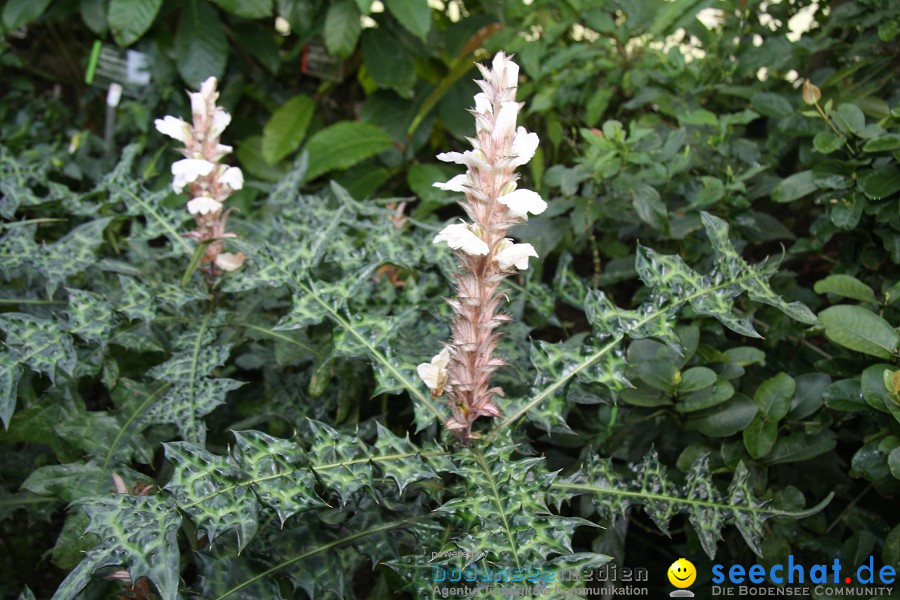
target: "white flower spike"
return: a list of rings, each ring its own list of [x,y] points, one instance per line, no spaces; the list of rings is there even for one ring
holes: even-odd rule
[[[514,242],[506,237],[510,227],[546,210],[547,204],[536,192],[525,189],[517,190],[515,168],[525,164],[535,156],[539,141],[537,136],[516,125],[522,105],[515,100],[520,68],[501,51],[492,60],[492,69],[478,64],[483,79],[476,82],[481,90],[474,98],[475,138],[470,140],[472,151],[438,153],[438,160],[466,166],[467,172],[433,185],[439,189],[465,194],[464,209],[473,222],[447,225],[434,239],[434,243],[446,242],[456,252],[462,270],[455,276],[458,298],[449,301],[454,313],[451,342],[444,352],[418,367],[419,375],[434,392],[446,392],[451,415],[444,425],[464,444],[471,442],[473,422],[480,417],[499,417],[502,413],[494,398],[503,396],[503,390],[490,384],[491,375],[506,362],[493,354],[499,337],[497,328],[512,318],[500,312],[504,294],[501,288],[502,281],[519,269],[527,269],[529,258],[538,258],[532,244]]]
[[[225,252],[225,240],[237,236],[225,230],[230,210],[225,210],[224,203],[233,192],[243,188],[244,178],[240,169],[221,163],[222,158],[232,152],[232,147],[219,142],[219,138],[231,121],[231,115],[215,103],[219,96],[216,89],[217,81],[213,76],[204,81],[198,92],[188,92],[191,101],[192,123],[173,116],[155,120],[156,130],[185,144],[180,153],[186,158],[174,162],[170,168],[173,176],[172,187],[176,193],[188,192],[190,199],[185,206],[194,219],[196,228],[185,235],[201,244],[206,243],[204,253],[200,260],[207,283],[212,284],[221,273],[240,269],[246,258],[245,254]]]

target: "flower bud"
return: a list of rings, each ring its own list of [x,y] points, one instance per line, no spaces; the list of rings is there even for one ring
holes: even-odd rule
[[[804,82],[802,88],[802,97],[804,102],[808,105],[815,105],[821,97],[821,90],[807,79]]]

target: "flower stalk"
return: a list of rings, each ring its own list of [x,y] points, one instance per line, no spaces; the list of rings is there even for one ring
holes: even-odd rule
[[[216,105],[219,95],[216,89],[217,81],[211,76],[201,86],[199,92],[188,92],[191,101],[192,124],[170,115],[155,121],[156,130],[184,144],[180,151],[184,158],[173,163],[171,169],[173,177],[172,188],[177,193],[187,193],[191,199],[185,204],[197,227],[184,235],[200,243],[207,244],[200,262],[208,283],[212,284],[221,273],[238,270],[246,259],[245,254],[225,252],[225,239],[237,237],[226,230],[227,220],[233,208],[225,209],[225,202],[230,195],[243,187],[244,179],[240,168],[221,163],[222,158],[232,152],[232,147],[220,143],[220,136],[231,121],[231,115],[221,107]]]
[[[476,81],[482,91],[474,96],[475,107],[471,110],[476,122],[476,138],[470,138],[473,150],[438,154],[437,159],[467,166],[467,171],[435,186],[443,190],[463,193],[466,197],[460,203],[470,220],[448,225],[434,238],[434,244],[445,243],[456,253],[461,269],[455,275],[457,296],[448,301],[454,312],[451,341],[429,362],[418,365],[418,372],[436,398],[446,394],[452,416],[444,425],[466,446],[475,436],[472,432],[473,421],[483,416],[497,417],[502,414],[494,398],[504,396],[502,388],[490,385],[493,373],[507,362],[494,354],[500,335],[498,327],[512,318],[500,310],[503,280],[518,270],[528,269],[528,258],[539,256],[531,244],[515,242],[506,236],[510,228],[527,220],[529,214],[541,214],[547,205],[535,191],[517,188],[516,168],[525,164],[534,156],[539,141],[537,135],[515,125],[522,104],[515,101],[519,66],[502,52],[498,52],[489,68],[478,64],[483,79]]]

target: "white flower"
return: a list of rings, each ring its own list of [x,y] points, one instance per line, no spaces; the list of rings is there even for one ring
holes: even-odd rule
[[[224,271],[232,272],[240,268],[247,258],[245,254],[240,252],[236,253],[223,252],[218,255],[215,260],[215,265]]]
[[[468,174],[461,174],[452,178],[448,181],[444,183],[436,182],[432,186],[445,191],[458,192],[464,193],[466,190],[466,186],[468,183]]]
[[[493,110],[493,105],[486,93],[481,92],[474,96],[475,104],[475,112],[482,114],[492,114]]]
[[[154,122],[156,129],[161,133],[185,144],[190,135],[190,129],[187,123],[181,119],[173,116],[168,115],[161,119],[156,119]]]
[[[229,188],[236,191],[242,189],[244,182],[243,174],[240,168],[236,167],[227,167],[224,172],[219,176],[218,180],[220,184],[228,185]]]
[[[480,150],[469,150],[462,153],[458,152],[447,152],[438,154],[437,159],[445,162],[449,162],[464,165],[471,169],[487,169],[491,167],[484,160],[484,156]]]
[[[493,59],[492,64],[493,71],[499,76],[503,71],[504,79],[500,82],[505,84],[507,88],[517,87],[519,67],[516,63],[512,61],[501,51],[497,53]]]
[[[222,210],[224,204],[208,196],[200,196],[195,198],[194,198],[187,203],[187,209],[191,215],[197,215],[195,214],[206,215],[212,213],[217,213]]]
[[[214,138],[220,136],[225,129],[231,122],[231,116],[226,110],[218,109],[213,112],[213,122],[209,134],[209,136]]]
[[[218,94],[216,92],[217,80],[215,76],[210,76],[201,84],[200,93],[206,98],[214,102],[218,98]]]
[[[215,164],[203,159],[182,159],[172,164],[171,171],[174,177],[173,182],[173,188],[175,192],[180,193],[187,184],[192,183],[199,177],[209,175],[215,167]]]
[[[205,98],[200,92],[189,92],[188,94],[190,98],[192,113],[195,119],[204,119],[207,114],[207,103]]]
[[[547,207],[547,203],[534,191],[523,189],[519,189],[513,191],[498,198],[499,202],[507,206],[514,217],[526,219],[528,213],[536,215],[545,211]]]
[[[510,270],[514,266],[519,269],[528,269],[528,257],[538,258],[538,255],[532,245],[528,243],[522,243],[520,244],[512,244],[507,246],[495,255],[494,258],[502,270]]]
[[[516,166],[522,166],[532,159],[535,153],[539,143],[539,139],[536,133],[528,133],[525,128],[520,126],[517,130],[512,145],[512,153],[515,157],[512,162]]]
[[[430,363],[422,363],[417,366],[417,372],[421,379],[425,382],[429,389],[434,391],[436,395],[440,395],[447,380],[448,374],[446,370],[449,363],[450,355],[449,348],[445,347],[440,353],[432,358]]]
[[[516,124],[517,116],[521,106],[518,102],[502,102],[500,110],[496,118],[492,135],[496,144],[509,137],[513,136],[516,128]]]
[[[447,225],[434,239],[432,243],[436,244],[445,241],[449,247],[455,250],[461,250],[466,253],[472,255],[486,255],[489,251],[488,245],[474,233],[469,228],[467,224],[463,223]]]

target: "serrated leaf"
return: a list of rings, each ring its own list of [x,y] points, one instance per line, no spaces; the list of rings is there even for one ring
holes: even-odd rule
[[[33,370],[47,375],[52,382],[56,381],[57,369],[71,376],[77,364],[77,359],[71,338],[66,333],[56,322],[39,318],[23,313],[2,313],[0,317],[0,328],[5,336],[4,343],[12,360],[18,363],[26,365]]]
[[[342,58],[348,58],[355,48],[361,31],[360,12],[354,0],[333,0],[328,6],[324,27],[324,36],[326,47],[330,53]]]
[[[755,499],[746,467],[739,462],[726,497],[713,482],[706,455],[701,456],[692,466],[682,487],[670,482],[654,451],[650,452],[634,471],[634,476],[623,476],[613,468],[610,460],[590,455],[578,472],[562,481],[552,484],[553,489],[559,490],[567,497],[587,493],[595,495],[594,505],[601,517],[610,518],[622,515],[633,505],[643,505],[664,532],[671,517],[680,513],[687,514],[704,550],[711,559],[715,557],[716,545],[723,527],[732,521],[738,528],[748,545],[757,555],[761,555],[760,542],[764,533],[763,526],[766,520],[773,517],[802,518],[819,512],[830,502],[833,493],[815,507],[794,513],[774,509]]]
[[[420,458],[419,451],[410,441],[408,435],[404,438],[398,437],[381,424],[377,423],[378,438],[375,444],[376,455],[373,455],[373,461],[386,477],[393,479],[396,483],[401,494],[408,484],[425,479],[438,477],[429,464]]]
[[[308,95],[300,94],[290,99],[280,106],[272,115],[264,127],[262,143],[262,153],[265,160],[270,164],[274,164],[298,149],[305,136],[315,108],[313,100]]]
[[[315,133],[309,140],[306,146],[306,150],[310,156],[309,167],[304,180],[309,181],[323,174],[336,169],[346,169],[369,157],[388,149],[392,144],[392,138],[381,129],[368,123],[348,121],[337,123]]]
[[[311,467],[326,487],[333,490],[339,495],[342,504],[346,503],[355,492],[370,483],[372,479],[372,470],[367,449],[357,438],[343,434],[323,423],[310,420],[309,423],[314,439],[308,452]]]
[[[175,44],[176,63],[180,76],[192,87],[197,88],[209,77],[221,78],[225,69],[228,53],[228,45],[223,26],[215,10],[204,0],[188,0],[183,8],[175,36]]]
[[[52,600],[71,600],[85,587],[95,570],[109,566],[126,566],[133,582],[145,576],[153,582],[163,600],[177,600],[180,565],[180,553],[176,535],[181,523],[181,517],[171,499],[159,496],[131,496],[124,493],[82,500],[81,505],[90,518],[90,524],[86,533],[96,533],[102,542],[87,553],[81,562],[64,580],[54,594]]]
[[[291,441],[273,437],[261,432],[253,431],[234,432],[236,440],[235,461],[249,480],[245,479],[240,483],[250,487],[263,504],[275,510],[283,526],[287,519],[296,514],[327,506],[315,491],[316,481],[315,475],[307,467],[304,453],[298,445]]]
[[[818,315],[825,327],[825,335],[832,341],[846,348],[881,358],[890,358],[900,345],[900,336],[885,319],[862,307],[850,305],[838,305],[826,309]]]
[[[114,38],[118,45],[124,47],[131,45],[143,36],[152,25],[162,4],[162,0],[110,0],[107,19]]]
[[[258,527],[259,507],[256,496],[248,488],[238,484],[241,478],[241,471],[224,457],[213,455],[201,447],[185,442],[171,442],[164,445],[166,458],[174,464],[174,474],[165,487],[173,496],[179,508],[187,514],[198,528],[206,532],[211,544],[220,535],[233,531],[237,537],[238,548],[242,549],[254,536]]]

